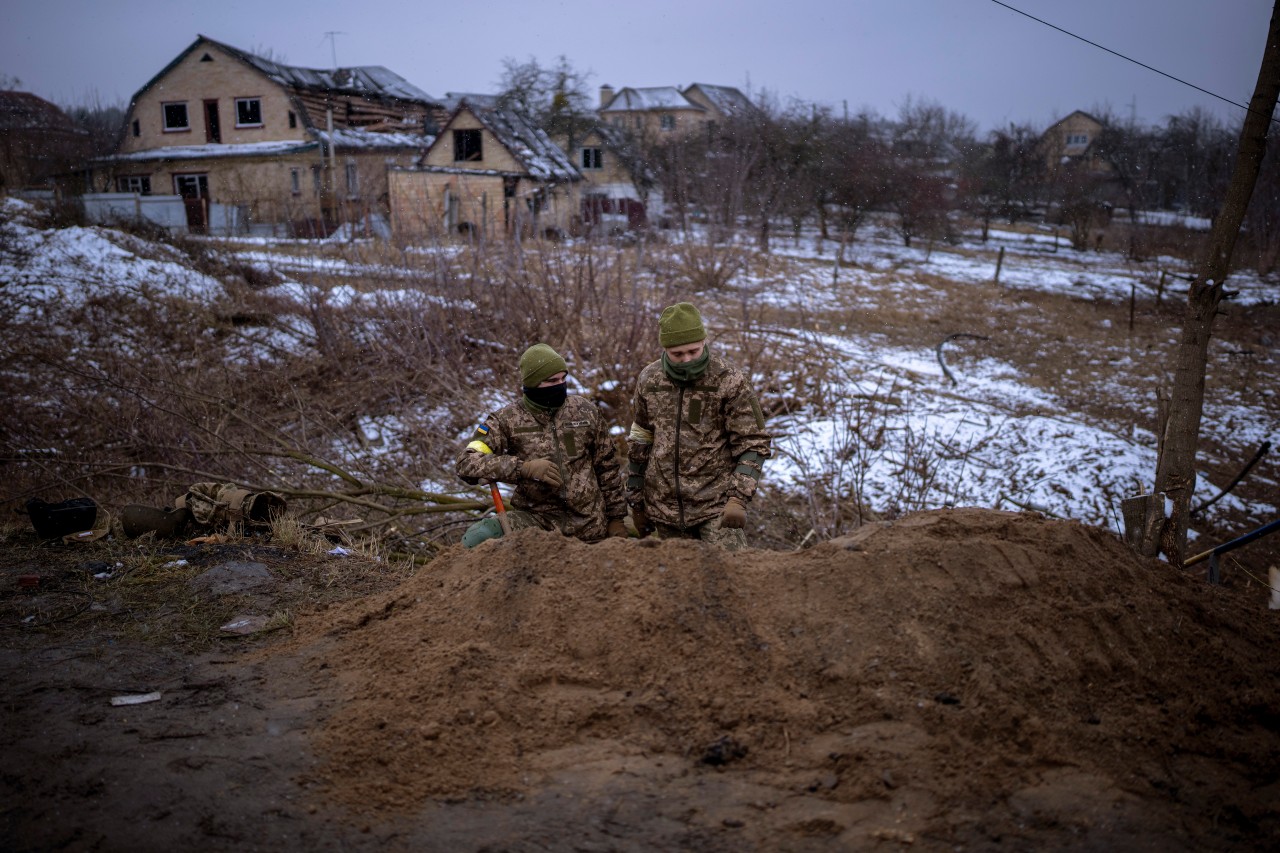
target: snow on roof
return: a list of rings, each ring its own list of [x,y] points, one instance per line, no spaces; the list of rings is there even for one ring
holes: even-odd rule
[[[535,126],[514,111],[490,106],[464,99],[458,107],[469,109],[495,137],[525,168],[530,176],[538,180],[553,182],[582,180],[582,177],[563,150],[540,128]]]
[[[227,144],[212,143],[201,145],[177,146],[158,148],[97,158],[96,162],[130,162],[210,158],[278,156],[284,154],[299,153],[318,148],[320,142],[287,140],[255,143]]]
[[[686,94],[696,87],[712,104],[719,111],[726,116],[731,116],[754,112],[757,107],[736,87],[694,83],[684,90]]]
[[[311,69],[281,64],[200,35],[199,40],[215,45],[248,63],[282,85],[297,89],[330,92],[340,92],[432,104],[439,101],[384,66],[361,66],[327,70]]]
[[[331,133],[320,129],[314,132],[319,141],[326,142],[332,141],[337,148],[415,148],[426,149],[434,140],[434,136],[408,132],[380,132],[355,128],[338,128]]]
[[[457,109],[464,100],[473,106],[493,109],[499,106],[499,96],[491,94],[458,92],[446,92],[444,102],[446,109],[451,113]]]
[[[676,87],[669,86],[665,87],[625,88],[618,91],[608,105],[603,108],[602,112],[684,109],[689,110],[705,111],[702,106],[692,103]]]

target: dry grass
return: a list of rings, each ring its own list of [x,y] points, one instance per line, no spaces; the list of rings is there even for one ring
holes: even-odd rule
[[[884,511],[863,502],[856,478],[860,454],[874,448],[874,424],[893,403],[893,388],[864,401],[834,397],[830,375],[853,366],[835,364],[807,333],[836,333],[896,347],[931,347],[957,331],[991,338],[949,346],[948,361],[958,369],[988,355],[1016,366],[1024,382],[1051,391],[1069,407],[1102,421],[1152,428],[1152,380],[1131,365],[1168,359],[1174,314],[1141,290],[1132,332],[1125,303],[962,284],[922,271],[908,258],[872,267],[842,264],[845,276],[862,282],[875,307],[841,299],[805,312],[760,304],[737,280],[782,280],[815,264],[762,253],[730,241],[668,244],[659,240],[628,243],[461,243],[420,247],[381,242],[282,244],[269,250],[282,259],[275,271],[229,259],[229,242],[159,241],[151,252],[178,258],[225,283],[223,292],[208,302],[103,293],[81,305],[54,306],[39,326],[1,315],[0,391],[21,404],[0,410],[1,463],[9,506],[36,494],[50,499],[88,492],[108,509],[130,501],[166,505],[195,481],[224,481],[284,491],[291,515],[272,531],[278,548],[332,565],[314,579],[319,589],[352,581],[327,553],[337,542],[392,576],[429,559],[487,504],[486,495],[459,485],[451,470],[461,434],[493,404],[515,392],[515,361],[525,346],[544,339],[568,355],[575,381],[600,404],[610,424],[627,425],[635,376],[657,353],[653,324],[661,307],[680,298],[712,300],[727,328],[717,329],[717,342],[755,375],[769,414],[809,409],[850,423],[845,461],[800,502],[774,494],[763,542],[793,548],[811,528],[827,536]],[[1243,387],[1264,385],[1269,375],[1258,352],[1260,330],[1279,319],[1273,307],[1246,317],[1226,316],[1219,328],[1221,346],[1243,354],[1214,362],[1215,378]],[[920,446],[904,472],[899,507],[915,507],[931,477],[929,449]],[[260,286],[285,276],[317,286],[300,305]],[[307,526],[321,516],[359,521],[335,542]],[[372,295],[351,305],[331,297],[341,286]],[[994,249],[938,246],[941,250],[994,260]],[[816,266],[824,280],[836,272],[827,261]],[[999,227],[1032,235],[1033,225]],[[180,581],[167,577],[154,582],[160,589]]]

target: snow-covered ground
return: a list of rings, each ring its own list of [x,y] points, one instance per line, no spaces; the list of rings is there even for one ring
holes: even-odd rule
[[[830,333],[816,343],[861,368],[856,377],[831,376],[833,411],[805,411],[773,420],[776,454],[766,465],[766,479],[780,488],[801,490],[814,483],[882,511],[965,505],[1039,509],[1058,516],[1116,527],[1120,498],[1150,490],[1156,461],[1155,437],[1131,424],[1093,422],[1021,376],[1017,366],[989,358],[966,363],[958,390],[944,376],[930,344],[913,351]],[[1162,258],[1137,270],[1119,254],[1075,252],[1051,235],[994,230],[989,244],[905,248],[888,234],[869,227],[845,252],[843,265],[835,269],[835,242],[774,240],[773,255],[794,260],[783,276],[740,275],[732,285],[757,303],[814,312],[838,298],[843,306],[869,310],[907,293],[928,294],[930,277],[989,286],[994,272],[992,250],[1003,245],[1006,251],[1000,281],[1005,288],[1065,293],[1085,299],[1126,300],[1135,285],[1154,289],[1157,269],[1185,274],[1182,262]],[[43,228],[26,202],[0,199],[0,296],[9,311],[32,312],[26,319],[38,323],[44,305],[89,299],[100,293],[168,294],[198,301],[212,300],[223,291],[219,281],[185,267],[179,254],[104,227]],[[281,303],[297,305],[284,334],[278,329],[256,343],[264,352],[303,345],[309,336],[307,307],[321,302],[337,310],[361,303],[424,305],[427,293],[396,289],[410,271],[323,257],[298,257],[299,241],[289,241],[275,253],[271,241],[234,248],[240,260],[281,273],[316,273],[367,278],[361,289],[345,286],[326,289],[289,279],[271,290]],[[1264,412],[1210,392],[1203,428],[1205,435],[1236,449],[1233,459],[1277,436],[1278,425]],[[1243,273],[1229,282],[1239,304],[1280,303],[1280,282]],[[1262,522],[1274,517],[1277,506],[1227,497],[1214,508],[1243,511]],[[370,438],[395,440],[396,418],[381,418],[361,424]],[[1267,359],[1260,383],[1275,394],[1274,359]],[[1218,490],[1202,476],[1196,494],[1201,501]],[[789,339],[813,337],[809,329],[784,329]],[[868,405],[867,399],[892,398],[892,404]]]

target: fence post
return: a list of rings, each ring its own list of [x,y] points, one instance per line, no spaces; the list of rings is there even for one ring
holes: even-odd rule
[[[1131,334],[1134,328],[1135,316],[1136,290],[1136,280],[1131,282],[1131,291],[1129,303],[1129,308],[1128,329]]]
[[[1005,255],[1005,247],[1001,246],[999,250],[993,283],[998,286],[999,282]]]

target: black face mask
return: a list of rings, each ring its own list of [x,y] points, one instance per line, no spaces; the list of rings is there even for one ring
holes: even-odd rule
[[[568,388],[567,381],[558,384],[544,387],[523,387],[523,395],[533,404],[545,410],[552,410],[560,408],[566,401]]]

